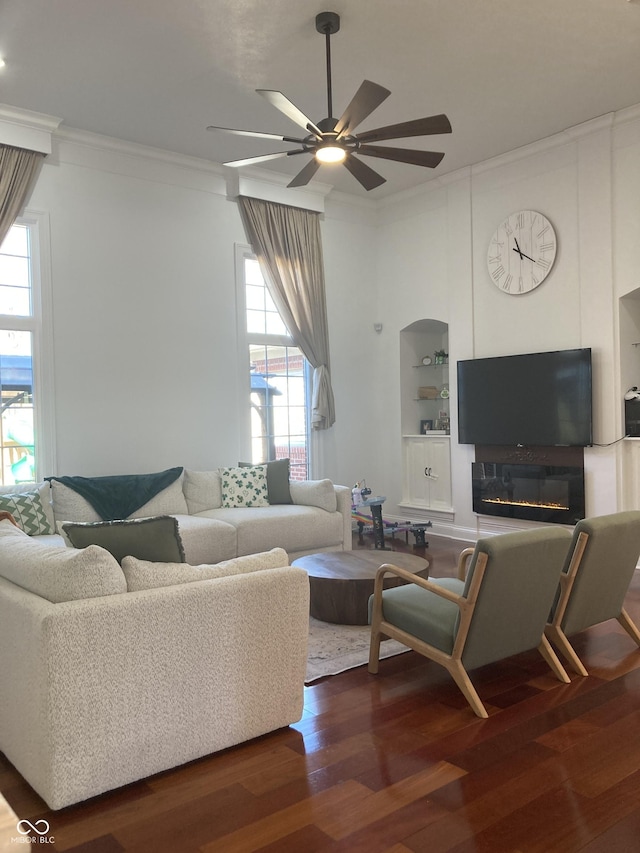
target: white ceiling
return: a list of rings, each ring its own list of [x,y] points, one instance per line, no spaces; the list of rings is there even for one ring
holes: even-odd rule
[[[362,158],[388,181],[368,194],[342,166],[322,166],[315,177],[345,192],[379,198],[534,141],[603,114],[640,103],[640,0],[347,0],[58,0],[2,0],[0,7],[0,55],[7,61],[0,73],[0,102],[63,118],[64,125],[218,162],[286,149],[288,144],[206,132],[209,124],[298,136],[300,130],[253,91],[258,88],[279,89],[315,122],[326,116],[325,42],[315,29],[315,14],[329,9],[341,15],[341,31],[331,38],[334,112],[339,115],[365,78],[389,88],[393,94],[357,129],[362,130],[444,112],[454,128],[450,135],[395,141],[386,144],[445,151],[446,157],[435,170],[369,158]],[[293,177],[306,162],[307,155],[268,162],[261,166]]]

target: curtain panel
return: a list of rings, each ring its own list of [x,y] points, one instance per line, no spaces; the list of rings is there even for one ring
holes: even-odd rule
[[[0,245],[23,209],[34,185],[44,160],[43,153],[0,144]]]
[[[335,422],[335,406],[330,374],[329,346],[323,259],[319,215],[310,211],[243,196],[237,199],[247,237],[258,259],[270,293],[294,341],[314,369],[312,399],[312,428],[327,429]]]

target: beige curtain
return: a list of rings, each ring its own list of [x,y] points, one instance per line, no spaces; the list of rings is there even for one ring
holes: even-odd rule
[[[0,144],[0,245],[26,203],[36,180],[44,159],[43,153]]]
[[[330,375],[328,331],[321,236],[318,213],[247,197],[238,197],[239,207],[248,239],[258,259],[272,297],[294,341],[314,368],[312,404],[312,428],[327,429],[335,422],[335,407]]]

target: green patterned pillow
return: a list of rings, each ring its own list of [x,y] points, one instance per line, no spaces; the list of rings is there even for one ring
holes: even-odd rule
[[[47,517],[38,491],[21,494],[0,494],[0,509],[11,513],[20,528],[30,536],[51,534],[55,532]]]
[[[266,473],[267,465],[259,465],[249,468],[240,467],[234,468],[220,468],[222,500],[222,507],[253,507],[269,505]]]

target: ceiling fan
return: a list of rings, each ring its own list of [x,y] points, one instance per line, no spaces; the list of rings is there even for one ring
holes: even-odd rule
[[[316,16],[316,30],[326,37],[326,51],[328,117],[314,123],[279,91],[260,89],[255,91],[308,133],[300,138],[256,131],[248,131],[215,126],[208,126],[207,130],[293,143],[302,147],[227,162],[223,165],[237,167],[256,164],[273,159],[301,154],[310,154],[314,156],[287,186],[292,187],[304,186],[311,180],[322,163],[342,163],[367,191],[382,185],[386,180],[355,155],[361,155],[386,159],[414,165],[435,168],[444,157],[444,153],[382,146],[370,144],[385,140],[448,133],[452,130],[447,115],[441,114],[387,126],[355,134],[355,128],[366,118],[391,94],[389,90],[368,80],[363,82],[340,118],[333,118],[330,39],[340,28],[340,16],[333,12],[323,12]]]

